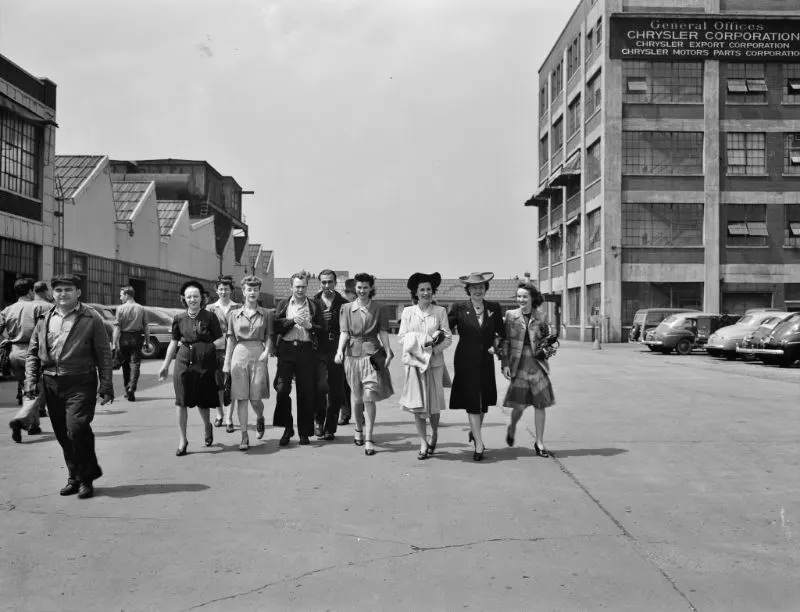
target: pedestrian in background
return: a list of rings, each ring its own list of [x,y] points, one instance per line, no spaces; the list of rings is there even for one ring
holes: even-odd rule
[[[25,394],[33,398],[38,392],[41,377],[52,426],[63,453],[69,474],[67,484],[60,491],[61,495],[77,494],[81,499],[93,497],[93,482],[103,475],[95,451],[95,439],[91,426],[99,394],[102,406],[113,401],[113,392],[111,351],[102,318],[95,310],[79,302],[81,291],[80,279],[72,275],[55,276],[51,282],[56,306],[39,317],[29,345],[26,363]]]
[[[344,403],[345,379],[343,365],[334,362],[340,334],[339,323],[341,308],[349,303],[335,289],[337,280],[336,273],[329,268],[319,272],[318,278],[322,289],[312,298],[323,317],[322,328],[318,335],[318,359],[315,406],[315,433],[317,437],[329,441],[334,441],[341,407]]]
[[[18,383],[22,407],[9,423],[12,433],[12,439],[19,444],[22,440],[21,431],[26,430],[29,435],[41,434],[40,421],[40,410],[44,407],[45,397],[39,388],[35,400],[24,401],[21,394],[25,379],[25,367],[29,344],[39,316],[49,310],[51,305],[35,299],[33,278],[23,278],[15,281],[13,288],[18,300],[0,311],[0,334],[5,333],[10,346],[8,355],[10,372]]]
[[[120,297],[121,305],[117,308],[112,337],[112,347],[117,353],[117,358],[121,363],[126,399],[133,402],[139,379],[143,345],[149,341],[149,329],[145,320],[145,309],[135,301],[135,292],[133,286],[127,285],[120,288]]]
[[[50,293],[47,282],[42,280],[35,282],[33,288],[35,295],[35,299],[42,301],[51,305],[51,307],[54,302],[54,300]]]
[[[473,460],[482,461],[486,449],[482,439],[482,424],[489,406],[497,405],[497,395],[494,360],[497,348],[505,333],[500,305],[484,299],[494,274],[489,272],[480,273],[474,272],[468,275],[459,277],[469,298],[467,302],[453,303],[448,314],[451,331],[458,332],[459,337],[454,356],[454,374],[449,405],[451,409],[465,409],[468,415],[470,430],[469,439],[474,445]]]
[[[545,409],[555,403],[554,395],[549,375],[549,366],[546,352],[538,348],[541,341],[549,335],[550,329],[537,309],[544,301],[541,292],[529,281],[519,282],[516,298],[520,308],[507,311],[504,319],[505,337],[502,351],[503,375],[511,381],[502,406],[512,408],[506,439],[508,446],[514,446],[516,426],[528,406],[534,406],[535,439],[534,448],[537,456],[546,457],[550,455],[543,441],[546,414]]]
[[[228,317],[230,311],[242,305],[232,300],[235,289],[235,285],[232,276],[224,275],[219,277],[216,287],[218,300],[208,305],[207,310],[217,316],[223,336],[214,342],[216,352],[217,368],[215,374],[218,388],[219,404],[216,409],[216,417],[214,423],[215,427],[221,427],[224,421],[226,425],[226,431],[231,434],[234,430],[233,421],[233,411],[234,407],[232,402],[226,406],[224,400],[224,384],[223,367],[226,355],[226,345]]]
[[[188,443],[187,435],[188,407],[197,407],[205,429],[205,445],[210,447],[213,442],[213,427],[210,421],[210,409],[218,406],[219,400],[216,377],[216,352],[214,341],[222,336],[218,317],[205,309],[207,294],[199,280],[190,280],[182,284],[180,291],[180,299],[187,311],[175,315],[172,325],[172,338],[167,349],[163,365],[159,372],[159,380],[164,381],[168,375],[170,365],[174,357],[176,362],[173,378],[179,433],[179,444],[175,456],[186,456]]]
[[[274,352],[272,345],[274,312],[258,305],[262,282],[257,276],[248,276],[241,280],[245,301],[243,305],[230,311],[226,325],[227,333],[226,355],[223,366],[224,375],[229,379],[230,388],[231,406],[236,403],[241,432],[240,450],[245,451],[249,449],[248,423],[248,402],[257,415],[256,428],[259,440],[263,437],[265,430],[264,407],[263,399],[269,398],[268,356]]]
[[[366,273],[359,273],[354,276],[357,299],[349,305],[342,308],[340,318],[340,339],[335,359],[336,363],[344,363],[345,374],[351,389],[351,402],[356,422],[354,443],[358,446],[365,445],[365,455],[370,456],[375,454],[373,432],[376,415],[376,402],[390,397],[394,392],[388,368],[393,357],[388,334],[388,318],[380,303],[372,299],[375,294],[375,277]]]
[[[317,367],[317,356],[316,352],[317,336],[323,325],[323,316],[315,303],[306,297],[308,276],[304,271],[292,274],[292,297],[277,303],[274,326],[276,353],[278,360],[274,385],[276,392],[276,404],[273,417],[273,425],[285,428],[279,442],[279,446],[287,446],[294,433],[290,394],[293,377],[296,385],[299,444],[308,445],[310,436],[314,435],[314,398]]]
[[[437,442],[440,413],[445,407],[443,377],[445,367],[443,352],[452,342],[446,309],[431,302],[441,282],[441,275],[437,272],[430,274],[416,272],[408,279],[407,284],[414,306],[407,307],[402,311],[398,339],[402,347],[402,357],[405,372],[403,391],[400,401],[402,407],[414,415],[416,429],[420,439],[418,459],[423,460],[434,454]],[[427,438],[427,419],[431,425],[431,439]]]

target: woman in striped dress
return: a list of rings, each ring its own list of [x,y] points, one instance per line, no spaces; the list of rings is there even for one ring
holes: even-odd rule
[[[544,445],[543,438],[545,423],[545,409],[555,403],[554,395],[549,376],[549,367],[546,354],[538,349],[540,341],[549,335],[549,326],[541,317],[538,308],[543,302],[543,296],[530,281],[519,282],[517,294],[518,309],[507,311],[504,320],[506,338],[502,350],[502,374],[511,381],[505,399],[503,406],[512,409],[511,420],[507,432],[506,442],[510,446],[514,445],[516,426],[528,406],[534,406],[535,440],[534,449],[538,457],[550,457],[549,452]]]

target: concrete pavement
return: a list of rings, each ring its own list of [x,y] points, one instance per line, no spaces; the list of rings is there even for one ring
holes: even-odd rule
[[[94,423],[99,460],[105,472],[91,501],[57,495],[66,477],[60,450],[45,418],[43,434],[12,443],[9,429],[0,441],[0,593],[0,608],[10,610],[341,610],[360,609],[409,610],[796,610],[800,601],[798,527],[800,496],[798,492],[800,371],[713,360],[704,355],[666,356],[615,344],[593,352],[588,345],[565,343],[552,364],[557,405],[548,411],[546,440],[556,459],[535,458],[532,448],[533,411],[525,414],[515,448],[505,447],[506,414],[493,407],[485,422],[487,460],[473,463],[463,411],[445,411],[435,458],[419,462],[412,419],[398,407],[400,365],[392,366],[397,395],[379,404],[375,457],[352,445],[352,426],[341,429],[335,442],[278,448],[279,430],[272,429],[245,454],[238,451],[239,434],[215,428],[215,445],[205,449],[199,416],[191,413],[189,456],[175,458],[177,436],[171,386],[154,380],[159,362],[148,361],[136,404],[118,398],[108,410],[99,410]],[[0,386],[0,416],[4,425],[14,413],[12,382]],[[499,376],[500,398],[507,386]]]

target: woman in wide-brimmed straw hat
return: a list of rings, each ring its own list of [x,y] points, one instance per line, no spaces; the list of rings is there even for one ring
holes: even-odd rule
[[[437,272],[430,274],[417,272],[408,279],[407,283],[414,305],[406,308],[402,311],[398,339],[402,348],[402,357],[404,365],[404,385],[400,401],[402,408],[414,414],[416,427],[420,440],[418,459],[423,460],[434,454],[438,438],[439,413],[445,408],[443,383],[444,361],[443,352],[452,342],[446,309],[433,303],[433,297],[441,282],[441,275]],[[429,418],[431,425],[431,439],[427,438],[426,423]]]
[[[482,422],[489,406],[497,404],[494,356],[495,350],[505,333],[500,305],[483,299],[495,274],[488,272],[474,272],[460,278],[470,300],[452,304],[448,314],[450,329],[458,332],[459,338],[454,357],[454,377],[450,400],[450,409],[466,409],[468,416],[470,429],[469,440],[474,443],[473,460],[478,461],[483,459],[485,448],[481,433]]]

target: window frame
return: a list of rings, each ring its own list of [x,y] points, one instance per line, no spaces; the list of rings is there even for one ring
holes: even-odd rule
[[[766,133],[762,132],[726,132],[726,176],[757,176],[764,177],[767,173]],[[743,163],[731,164],[731,156],[733,152],[735,159],[740,159]],[[732,171],[732,169],[742,169],[742,171]]]
[[[726,248],[767,248],[769,244],[769,236],[767,222],[767,204],[727,204],[726,209]]]
[[[702,176],[704,172],[703,148],[704,142],[704,132],[683,131],[626,130],[622,132],[622,175],[643,176]]]
[[[586,155],[585,170],[586,174],[585,179],[585,185],[587,186],[602,178],[602,138],[599,138],[587,145],[585,151]]]
[[[43,128],[6,108],[0,108],[0,187],[3,191],[41,204],[43,200]]]
[[[621,210],[622,220],[621,245],[626,248],[702,248],[704,244],[704,205],[700,203],[659,203],[623,202]]]
[[[586,213],[586,222],[585,245],[584,252],[589,253],[602,248],[602,208],[598,208]]]
[[[729,62],[726,66],[725,105],[765,105],[768,101],[769,88],[766,79],[766,64],[746,62],[737,63]]]

